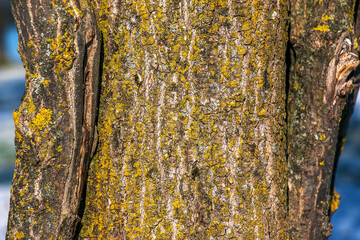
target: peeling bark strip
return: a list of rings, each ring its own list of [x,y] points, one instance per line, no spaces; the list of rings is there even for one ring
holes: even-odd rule
[[[7,239],[44,239],[53,238],[70,239],[74,238],[76,229],[81,218],[80,207],[83,200],[89,163],[96,147],[97,139],[96,125],[99,90],[99,71],[101,40],[94,14],[89,10],[81,11],[80,5],[74,1],[61,1],[57,4],[31,0],[27,1],[20,1],[14,0],[11,5],[19,32],[19,48],[26,71],[26,90],[20,108],[14,112],[14,118],[16,129],[16,139],[17,157],[13,181],[11,202],[7,235]]]
[[[74,148],[73,153],[69,167],[64,191],[61,216],[60,224],[57,230],[57,236],[74,236],[77,225],[80,221],[79,210],[81,202],[83,198],[90,159],[93,155],[96,147],[97,136],[95,125],[97,114],[97,110],[99,83],[99,72],[101,41],[93,13],[88,13],[81,19],[76,20],[81,22],[79,28],[75,34],[75,49],[78,49],[79,57],[74,60],[74,64],[69,75],[75,76],[70,83],[72,90],[70,105],[74,110],[73,124],[75,125],[73,133],[74,141]]]

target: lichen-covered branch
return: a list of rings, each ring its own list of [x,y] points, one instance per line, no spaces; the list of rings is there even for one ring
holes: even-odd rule
[[[93,151],[99,90],[99,69],[101,41],[94,14],[88,9],[83,9],[74,1],[50,2],[46,3],[37,1],[19,1],[13,0],[12,6],[19,32],[19,49],[26,71],[26,90],[20,108],[14,112],[14,117],[16,129],[16,137],[17,157],[12,187],[12,194],[7,235],[7,239],[48,239],[50,236],[54,238],[71,239],[75,236],[76,229],[81,218],[81,211],[80,206],[83,199],[89,163]]]

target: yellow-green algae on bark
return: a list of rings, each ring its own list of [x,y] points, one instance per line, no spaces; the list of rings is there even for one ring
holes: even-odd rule
[[[150,1],[125,1],[119,2],[95,1],[91,3],[96,12],[98,24],[103,35],[103,64],[98,126],[99,132],[99,143],[97,153],[91,163],[87,187],[86,204],[80,232],[80,238],[130,239],[286,239],[285,221],[286,213],[285,112],[285,53],[287,37],[287,4],[283,1]]]

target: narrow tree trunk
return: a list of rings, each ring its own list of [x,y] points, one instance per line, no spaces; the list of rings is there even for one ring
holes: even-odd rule
[[[352,109],[357,92],[356,78],[353,71],[359,64],[358,55],[353,53],[353,43],[357,46],[357,40],[354,36],[354,1],[345,1],[341,3],[334,1],[291,1],[290,43],[288,53],[291,66],[289,73],[288,114],[289,127],[288,132],[289,190],[289,232],[292,239],[327,239],[331,234],[330,216],[331,212],[331,197],[334,191],[333,184],[336,164],[341,151]],[[333,205],[333,209],[338,207]]]
[[[20,108],[14,112],[14,118],[16,130],[16,138],[17,158],[14,173],[7,238],[48,239],[50,235],[54,238],[73,239],[78,224],[81,219],[80,207],[87,177],[89,161],[96,145],[92,144],[96,133],[95,123],[97,111],[99,85],[100,37],[94,15],[89,8],[80,10],[80,6],[73,2],[61,3],[30,1],[12,1],[13,11],[19,31],[19,49],[26,71],[26,88]]]

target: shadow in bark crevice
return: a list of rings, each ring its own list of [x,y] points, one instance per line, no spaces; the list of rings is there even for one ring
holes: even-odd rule
[[[99,69],[99,77],[98,82],[99,80],[98,91],[97,95],[98,94],[96,106],[95,126],[97,127],[98,125],[99,108],[100,104],[101,91],[101,87],[103,71],[104,53],[104,45],[103,36],[101,33],[101,43]],[[96,154],[98,148],[98,144],[97,142],[96,147],[96,148],[94,152],[94,156],[91,156],[87,167],[86,180],[84,184],[84,190],[83,190],[78,214],[80,218],[81,219],[83,218],[85,211],[86,203],[87,185],[87,181],[91,163],[93,159],[93,158]],[[74,239],[79,239],[79,235],[83,226],[81,221],[80,219],[80,221],[76,229]]]
[[[285,159],[288,164],[289,152],[289,147],[288,143],[289,137],[288,132],[289,134],[289,100],[290,82],[290,78],[291,66],[296,60],[296,54],[292,44],[290,40],[291,26],[290,22],[289,20],[288,27],[288,38],[285,55],[285,63],[286,67],[285,78],[285,95],[286,93],[285,100],[286,124],[286,144]],[[287,184],[287,203],[286,201],[287,208],[287,212],[289,212],[289,188]],[[291,6],[288,12],[288,16],[290,16],[291,12]]]

